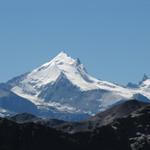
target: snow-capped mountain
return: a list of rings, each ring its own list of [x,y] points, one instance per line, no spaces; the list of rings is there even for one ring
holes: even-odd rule
[[[139,87],[138,87],[142,94],[149,98],[150,100],[150,78],[148,76],[144,75],[143,80],[139,83]]]
[[[131,88],[130,89],[135,91],[137,93],[141,94],[145,96],[149,99],[150,99],[150,79],[145,73],[142,79],[138,84],[130,83],[127,85],[127,88]]]
[[[55,58],[43,65],[39,67],[31,72],[13,80],[13,81],[9,82],[12,86],[12,91],[16,94],[22,97],[29,99],[34,103],[40,107],[47,107],[51,106],[56,108],[61,111],[74,112],[80,112],[85,113],[94,114],[106,108],[110,105],[114,103],[123,99],[129,99],[134,94],[129,90],[121,86],[105,81],[98,80],[89,75],[84,67],[81,63],[79,59],[74,59],[69,56],[65,53],[61,51]]]
[[[58,54],[54,59],[47,63],[34,70],[25,76],[24,77],[19,83],[19,87],[18,85],[13,87],[12,91],[16,92],[17,93],[21,93],[21,92],[28,95],[34,96],[34,97],[39,95],[41,91],[41,87],[43,90],[43,87],[49,84],[53,84],[59,80],[61,78],[65,78],[69,80],[73,85],[79,88],[81,89],[79,90],[85,91],[98,89],[102,88],[100,89],[112,90],[112,89],[116,90],[118,88],[123,88],[109,82],[103,81],[98,80],[88,75],[83,65],[84,64],[81,64],[79,59],[74,60],[65,53],[63,52],[62,52]]]
[[[12,92],[22,98],[27,99],[37,106],[40,115],[46,116],[50,116],[53,111],[53,116],[56,112],[60,116],[60,114],[73,114],[82,116],[81,114],[93,115],[108,108],[116,103],[137,97],[140,98],[143,96],[150,97],[149,91],[147,89],[150,84],[150,79],[147,78],[143,80],[138,87],[134,88],[125,87],[112,83],[105,81],[99,80],[89,75],[83,65],[79,59],[74,59],[69,56],[64,52],[60,52],[55,58],[34,70],[28,73],[26,73],[9,81],[8,81],[7,85],[9,85]],[[144,97],[144,99],[148,100]]]

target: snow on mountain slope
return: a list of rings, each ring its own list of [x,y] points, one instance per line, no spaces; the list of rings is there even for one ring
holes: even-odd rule
[[[13,87],[12,91],[13,91],[19,94],[18,91],[18,90],[25,91],[20,94],[26,93],[30,95],[38,96],[39,92],[40,92],[41,88],[50,83],[52,83],[52,84],[58,79],[61,74],[61,73],[65,74],[69,81],[73,82],[71,83],[78,87],[83,91],[85,91],[97,89],[102,89],[120,92],[121,92],[123,89],[126,94],[129,94],[129,91],[126,89],[120,86],[118,86],[109,82],[105,81],[101,81],[94,78],[87,74],[87,73],[84,67],[80,62],[79,59],[74,60],[65,53],[64,52],[60,52],[55,58],[49,62],[32,71],[31,73],[27,74],[27,76],[17,86]]]
[[[4,117],[12,115],[16,115],[15,114],[14,112],[10,112],[10,111],[0,107],[0,117]]]
[[[137,84],[133,83],[129,83],[127,86],[127,88],[131,89],[129,90],[134,90],[136,94],[141,94],[145,96],[149,99],[150,99],[150,79],[145,73],[141,81]]]
[[[72,83],[80,88],[82,89],[80,90],[88,90],[97,89],[99,85],[95,83],[99,81],[95,79],[90,76],[86,73],[85,69],[78,59],[76,60],[73,59],[63,52],[61,52],[51,61],[45,64],[34,70],[26,76],[26,78],[22,81],[21,82],[22,85],[24,85],[28,86],[23,88],[30,92],[32,91],[32,95],[38,95],[38,89],[50,83],[52,83],[56,81],[62,73],[66,75],[66,76]],[[13,91],[15,91],[14,88]],[[109,85],[112,86],[114,85]]]
[[[55,58],[43,65],[34,70],[19,77],[17,77],[7,83],[12,87],[11,91],[20,96],[28,99],[38,106],[39,109],[43,109],[48,110],[52,108],[52,107],[62,112],[83,113],[87,113],[91,115],[104,110],[110,106],[122,100],[126,100],[132,98],[136,93],[140,93],[142,91],[140,90],[128,88],[114,84],[109,82],[96,79],[89,75],[84,67],[81,63],[79,59],[74,59],[69,56],[65,53],[61,51]]]
[[[143,80],[139,83],[139,87],[137,88],[140,90],[140,94],[141,93],[150,99],[150,78],[146,75],[144,75]]]

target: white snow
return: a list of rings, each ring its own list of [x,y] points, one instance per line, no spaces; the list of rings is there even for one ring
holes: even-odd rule
[[[48,84],[54,84],[60,76],[63,73],[71,83],[80,88],[81,91],[87,91],[96,89],[100,89],[110,91],[110,94],[106,95],[104,94],[102,98],[100,99],[102,108],[101,109],[101,110],[105,109],[109,106],[122,99],[128,99],[132,98],[133,94],[140,93],[149,98],[150,98],[150,79],[143,81],[143,84],[137,89],[131,89],[115,84],[105,81],[99,80],[89,75],[86,71],[84,67],[80,62],[78,59],[74,59],[69,56],[65,53],[61,51],[55,58],[34,70],[28,74],[27,75],[20,83],[12,88],[12,91],[18,95],[22,97],[27,98],[40,107],[49,107],[51,106],[56,108],[61,111],[80,111],[75,108],[71,106],[64,105],[57,103],[46,103],[45,104],[44,99],[39,99],[38,95],[40,94],[43,88],[44,87]]]
[[[61,52],[53,59],[49,62],[32,71],[32,72],[28,74],[26,78],[19,84],[22,86],[17,86],[12,89],[12,91],[20,95],[21,93],[21,96],[24,92],[28,94],[31,93],[31,95],[37,96],[39,93],[38,89],[48,84],[53,83],[55,82],[62,72],[63,73],[66,75],[66,76],[71,82],[82,90],[84,91],[96,89],[101,89],[113,91],[120,92],[126,96],[128,95],[131,96],[131,95],[128,89],[122,87],[109,82],[105,81],[98,80],[88,75],[83,66],[83,64],[78,63],[78,60],[73,59],[65,53],[63,52]]]
[[[14,112],[10,112],[10,111],[0,107],[0,117],[3,117],[1,118],[8,116],[10,116],[10,113],[11,115],[15,113]]]
[[[146,79],[148,80],[142,81],[144,82],[140,85],[138,91],[139,89],[139,92],[150,99],[150,79]]]
[[[26,80],[23,81],[23,83],[29,83],[32,81],[33,84],[35,84],[35,87],[40,87],[50,83],[55,82],[62,72],[63,73],[64,73],[69,80],[75,85],[79,87],[83,90],[89,90],[98,88],[96,84],[95,83],[96,79],[94,79],[91,77],[86,73],[82,64],[78,64],[77,60],[75,60],[73,59],[63,52],[59,53],[54,59],[47,63],[36,69],[28,75]]]
[[[43,108],[41,109],[45,109],[49,110],[49,107],[53,107],[57,109],[57,110],[61,112],[76,113],[81,111],[79,110],[78,110],[75,108],[66,104],[63,105],[57,102],[43,102],[38,104],[38,107],[39,109]]]
[[[146,79],[148,80],[143,81],[140,86],[142,88],[150,88],[150,79]]]

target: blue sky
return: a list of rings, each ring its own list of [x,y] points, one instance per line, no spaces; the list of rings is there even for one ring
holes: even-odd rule
[[[144,73],[150,75],[150,0],[25,0],[27,1],[19,0],[1,0],[0,3],[0,82],[3,82],[15,76],[31,70],[44,63],[49,60],[62,50],[64,50],[73,57],[79,57],[84,65],[85,65],[89,73],[96,77],[101,79],[120,83],[121,84],[125,84],[129,81],[138,82]]]

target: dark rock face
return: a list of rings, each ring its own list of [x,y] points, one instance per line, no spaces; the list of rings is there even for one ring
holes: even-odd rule
[[[28,122],[29,123],[23,123],[19,124],[13,121],[6,119],[0,119],[0,150],[31,150],[33,149],[38,150],[49,149],[47,150],[60,149],[64,149],[68,150],[72,149],[74,150],[81,149],[92,150],[90,149],[99,150],[150,150],[150,105],[144,105],[140,106],[129,114],[122,117],[117,118],[105,125],[101,126],[96,126],[93,124],[94,127],[87,131],[80,129],[80,131],[72,133],[63,132],[63,130],[58,130],[56,127],[52,128],[44,124]],[[130,109],[129,113],[131,109],[128,103],[124,104],[126,105],[120,105],[124,112],[126,108]],[[29,118],[27,114],[24,114],[23,117],[28,120],[35,118],[34,116],[29,116]],[[136,106],[141,105],[134,101],[134,102],[129,103]],[[122,111],[121,110],[114,108],[118,111]],[[100,114],[95,117],[98,118]],[[94,118],[94,121],[98,120]],[[57,120],[55,120],[56,125]],[[90,119],[93,120],[93,118]]]
[[[7,117],[8,119],[13,121],[17,123],[22,123],[33,122],[41,119],[39,118],[34,115],[26,113],[21,113],[23,114],[18,114],[14,116],[10,117]]]
[[[24,124],[17,124],[15,123],[4,119],[5,120],[1,119],[3,120],[0,120],[0,149],[3,150],[30,150],[34,149],[38,150],[47,149],[51,149],[55,146],[56,148],[60,148],[65,144],[65,140],[62,138],[61,137],[61,133],[56,131],[56,130],[40,126],[32,123]]]

